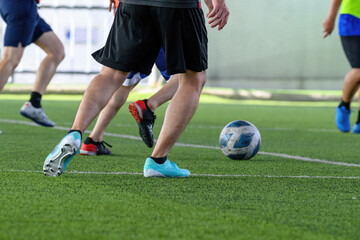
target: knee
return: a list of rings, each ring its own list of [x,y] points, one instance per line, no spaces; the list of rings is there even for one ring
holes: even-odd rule
[[[197,91],[201,92],[206,82],[206,74],[204,70],[203,72],[199,72],[193,73],[192,80],[191,82],[193,83],[195,88],[196,88]]]
[[[201,90],[203,88],[206,82],[206,74],[207,73],[203,72],[202,72],[200,77],[199,75],[199,81],[198,79],[199,82],[200,87],[201,85]]]
[[[60,52],[59,50],[59,53],[58,53],[56,58],[59,64],[65,57],[65,52],[63,47]]]
[[[120,71],[106,67],[103,67],[100,73],[101,77],[102,76],[109,81],[111,81],[113,84],[118,86],[119,87],[121,86],[127,77],[129,73]]]
[[[58,48],[54,54],[55,61],[59,64],[65,57],[65,53],[64,48],[61,44],[61,47]]]
[[[65,57],[65,53],[63,45],[61,43],[49,53],[48,52],[48,56],[50,56],[56,64],[59,64]]]
[[[353,73],[358,80],[359,82],[360,80],[360,68],[357,68],[352,70],[353,72]]]

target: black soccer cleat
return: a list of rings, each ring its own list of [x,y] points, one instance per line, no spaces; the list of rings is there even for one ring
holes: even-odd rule
[[[98,155],[112,155],[112,151],[105,147],[105,145],[106,145],[110,147],[112,147],[112,146],[104,141],[98,143],[92,142],[90,142],[89,137],[88,137],[82,145],[80,151],[80,155],[93,155],[91,156]],[[91,137],[90,139],[92,140]]]
[[[146,102],[148,100],[139,100],[133,103],[130,103],[129,108],[129,110],[132,115],[136,121],[139,127],[139,133],[142,139],[149,148],[152,148],[154,144],[153,133],[153,128],[156,117],[152,111],[147,107]]]

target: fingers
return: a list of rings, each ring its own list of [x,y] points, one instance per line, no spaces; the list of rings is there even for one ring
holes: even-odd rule
[[[210,24],[211,28],[218,27],[218,30],[221,30],[227,23],[229,15],[229,12],[225,4],[222,6],[214,6],[214,7],[211,12],[209,12],[207,16],[209,19],[208,23]]]
[[[327,31],[325,30],[323,31],[324,33],[323,38],[325,38],[331,34],[331,31]]]
[[[109,7],[108,11],[111,12],[111,8],[112,9],[114,4],[115,4],[114,0],[110,0]],[[114,9],[115,11],[115,6]]]
[[[331,27],[324,26],[323,29],[323,34],[324,32],[323,38],[325,38],[331,34],[333,30],[333,28]]]
[[[217,13],[218,9],[216,8],[212,8],[210,12],[208,13],[207,17],[210,18],[214,17]]]
[[[208,17],[206,18],[211,18],[209,16],[213,9],[214,8],[209,8],[209,11],[206,16]]]

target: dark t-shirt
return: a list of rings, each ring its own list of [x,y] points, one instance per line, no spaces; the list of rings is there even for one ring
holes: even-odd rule
[[[199,8],[200,6],[200,0],[120,0],[120,2],[130,4],[142,5],[149,6],[161,7],[180,8]]]

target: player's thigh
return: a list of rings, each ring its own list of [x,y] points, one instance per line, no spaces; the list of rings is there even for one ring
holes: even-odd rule
[[[51,54],[52,54],[59,57],[59,58],[63,58],[64,56],[64,47],[62,43],[55,33],[52,31],[48,31],[43,33],[42,34],[34,43],[46,52],[46,53]]]
[[[9,46],[5,46],[2,51],[2,56],[1,60],[12,64],[13,65],[18,65],[23,55],[24,49],[22,46],[14,47]]]
[[[185,83],[190,84],[198,88],[198,89],[202,89],[206,81],[206,71],[196,72],[197,71],[187,70],[184,74],[180,74],[180,84],[181,82]]]

